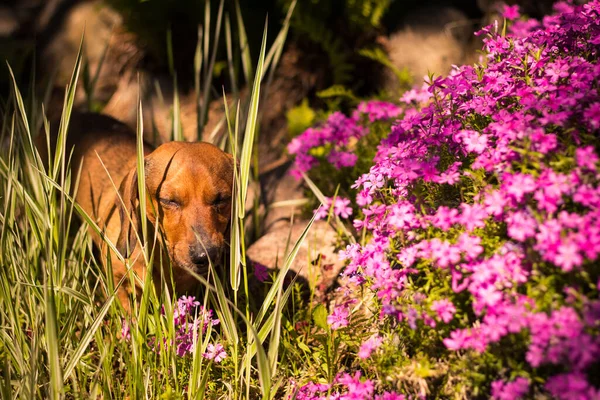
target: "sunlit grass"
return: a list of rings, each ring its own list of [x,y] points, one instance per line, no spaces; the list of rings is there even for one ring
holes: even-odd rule
[[[235,97],[233,113],[226,102],[227,148],[240,162],[236,167],[231,232],[231,251],[227,275],[213,269],[208,277],[197,277],[204,288],[200,301],[205,308],[214,310],[221,324],[194,337],[194,353],[182,358],[170,344],[177,335],[173,321],[177,299],[169,290],[172,276],[161,276],[158,294],[149,268],[145,276],[136,276],[132,270],[119,282],[113,282],[110,262],[103,266],[89,235],[89,228],[102,237],[110,251],[130,267],[132,260],[124,258],[103,234],[95,222],[73,199],[77,189],[78,171],[72,169],[66,139],[82,62],[80,51],[66,94],[55,147],[46,141],[49,164],[46,168],[34,143],[38,125],[43,125],[43,133],[48,138],[52,125],[40,114],[41,124],[37,122],[37,105],[28,110],[15,81],[11,97],[2,111],[4,117],[0,166],[0,340],[1,398],[157,398],[165,395],[169,398],[277,398],[285,382],[279,366],[283,309],[293,293],[294,284],[284,286],[284,279],[312,222],[293,246],[262,300],[257,299],[249,290],[250,271],[245,256],[245,201],[253,174],[251,163],[258,123],[260,97],[266,71],[277,64],[290,18],[267,53],[266,27],[256,68],[252,68],[239,8],[237,19],[245,79],[253,87],[247,102]],[[199,42],[195,68],[198,76],[196,88],[200,106],[207,106],[215,52],[209,53],[209,18]],[[156,258],[165,263],[159,248],[159,230],[142,219],[142,231],[138,240],[145,262],[151,264]],[[137,167],[141,214],[146,215],[143,156],[143,103],[137,102]],[[143,287],[143,294],[127,314],[115,299],[117,291],[127,278]],[[211,343],[222,343],[229,356],[221,363],[215,363],[202,356]],[[172,127],[175,139],[179,139],[178,94],[175,90]],[[87,95],[93,96],[96,77],[85,81]],[[221,31],[222,1],[215,27],[215,36]],[[199,133],[203,126],[202,117],[207,109],[199,109]],[[228,46],[231,53],[231,28],[227,18]],[[129,327],[128,337],[121,334],[124,324]],[[117,190],[120,182],[113,182],[113,190]]]

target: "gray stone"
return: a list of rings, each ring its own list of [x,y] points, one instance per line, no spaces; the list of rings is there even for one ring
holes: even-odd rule
[[[317,300],[323,299],[328,291],[334,284],[343,267],[343,263],[339,260],[336,247],[337,232],[324,221],[315,221],[301,245],[296,257],[291,265],[290,270],[298,274],[303,282],[314,291]],[[307,225],[307,221],[295,221],[292,226],[280,224],[259,239],[247,249],[247,255],[250,260],[264,265],[271,270],[276,270],[283,266],[287,256]]]

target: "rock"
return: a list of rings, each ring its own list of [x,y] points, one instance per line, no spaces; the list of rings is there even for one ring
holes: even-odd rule
[[[143,55],[135,43],[134,36],[126,32],[121,15],[100,0],[94,0],[74,4],[66,9],[61,18],[55,17],[58,21],[52,23],[52,27],[42,42],[40,73],[45,78],[52,76],[53,91],[49,102],[44,106],[49,119],[56,119],[62,112],[65,88],[71,78],[81,40],[85,30],[83,49],[83,58],[74,105],[75,109],[88,109],[87,96],[85,92],[85,75],[87,74],[90,80],[96,79],[92,95],[92,110],[99,111],[100,106],[107,103],[118,89],[123,77],[136,77],[137,67]],[[120,105],[135,112],[137,101],[137,91],[134,100]]]
[[[144,135],[146,140],[157,145],[171,140],[173,128],[172,126],[173,98],[174,89],[172,80],[166,77],[147,74],[141,74],[139,86],[137,78],[128,73],[121,78],[116,90],[104,108],[103,113],[110,115],[135,129],[137,122],[137,109],[136,105],[139,93],[142,92],[142,104],[144,124]],[[187,93],[179,93],[180,110],[179,117],[184,141],[198,141],[196,102],[194,91]],[[218,99],[211,102],[209,106],[207,122],[203,132],[203,140],[213,142],[209,136],[216,131],[221,134],[225,133],[225,117],[223,99]],[[160,93],[156,90],[157,86],[160,86]]]
[[[119,14],[99,1],[79,3],[72,7],[65,16],[60,26],[53,37],[43,50],[42,59],[45,66],[56,70],[55,86],[63,87],[69,82],[81,40],[85,28],[84,47],[83,52],[91,75],[93,76],[102,62],[99,80],[101,82],[110,82],[112,87],[116,88],[120,71],[116,70],[123,61],[119,62],[122,55],[117,49],[119,44],[115,36],[119,36],[119,40],[124,39],[117,34],[122,27],[122,19]]]
[[[303,181],[298,181],[289,174],[289,169],[293,163],[284,156],[280,161],[266,167],[264,171],[260,174],[260,190],[262,194],[260,198],[261,204],[263,208],[261,218],[262,220],[261,231],[268,232],[281,226],[288,227],[292,218],[297,219],[300,217],[302,202],[305,199]]]
[[[14,12],[9,8],[5,6],[0,6],[0,37],[8,37],[18,30],[19,26],[19,22]]]
[[[473,58],[475,53],[470,44],[472,40],[474,24],[463,12],[451,7],[428,7],[405,16],[403,28],[383,40],[383,45],[387,52],[392,63],[400,69],[407,68],[418,85],[430,72],[438,75],[446,75],[454,64],[459,65],[469,61]],[[394,89],[398,84],[396,77],[389,73],[385,85],[389,89]]]
[[[337,232],[324,221],[315,221],[301,245],[297,255],[289,269],[298,274],[303,281],[314,291],[316,301],[324,298],[327,292],[334,284],[343,267],[343,263],[339,260],[336,249]],[[263,236],[248,248],[246,254],[251,261],[260,263],[271,270],[279,269],[284,263],[287,255],[306,227],[307,221],[298,221],[290,226],[280,225]]]

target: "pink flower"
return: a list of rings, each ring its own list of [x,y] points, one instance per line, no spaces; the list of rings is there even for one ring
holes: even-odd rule
[[[336,381],[340,384],[346,386],[349,395],[343,398],[350,400],[365,400],[372,399],[374,389],[374,385],[372,381],[367,379],[363,381],[360,380],[361,375],[360,371],[356,371],[353,377],[347,373],[342,374]]]
[[[595,151],[593,146],[588,146],[576,149],[575,156],[578,167],[579,165],[581,168],[588,169],[594,171],[596,170],[596,165],[598,161],[598,157]],[[600,103],[597,104],[600,106]]]
[[[323,204],[318,207],[318,209],[314,211],[315,215],[315,220],[321,220],[325,219],[329,216],[329,212],[330,206],[328,206],[324,204]]]
[[[584,374],[580,372],[573,372],[556,375],[549,378],[545,386],[548,391],[556,398],[562,400],[578,400],[597,399],[600,392],[591,385],[588,382]]]
[[[336,306],[333,311],[332,314],[327,317],[327,323],[330,325],[331,329],[335,330],[348,326],[348,321],[349,311],[347,307],[343,306]]]
[[[221,361],[227,357],[227,354],[224,349],[222,345],[218,343],[215,346],[211,343],[207,345],[206,352],[201,355],[208,360],[211,360],[217,363],[221,362]]]
[[[448,170],[440,174],[438,178],[434,181],[437,183],[445,183],[451,185],[452,185],[456,183],[460,180],[460,174],[458,171],[451,169]]]
[[[431,219],[433,225],[445,231],[451,228],[451,226],[459,221],[459,216],[458,210],[444,206],[439,206],[436,213]]]
[[[484,221],[488,216],[488,214],[483,206],[479,204],[473,204],[461,203],[461,214],[459,218],[459,222],[465,227],[467,231],[471,231],[476,228],[483,228],[485,225]]]
[[[600,128],[600,102],[596,102],[588,107],[585,111],[584,113],[584,117],[588,120],[589,125],[593,128],[596,129]]]
[[[572,241],[563,241],[558,248],[558,253],[554,259],[554,263],[561,267],[564,271],[569,272],[575,267],[580,266],[583,260],[578,248],[576,244]]]
[[[337,197],[333,198],[325,197],[325,201],[315,212],[315,220],[326,219],[329,215],[331,209],[334,215],[343,218],[348,218],[352,213],[352,209],[350,206],[350,200],[346,198],[341,197]]]
[[[500,216],[504,212],[504,208],[507,202],[503,194],[499,191],[493,191],[488,193],[484,200],[485,207],[487,212],[492,215],[496,216]]]
[[[471,261],[475,259],[482,253],[484,249],[480,244],[481,242],[481,238],[477,236],[470,236],[467,232],[460,234],[457,244],[461,251],[464,252],[467,260]]]
[[[396,117],[402,113],[402,109],[395,104],[382,101],[371,100],[371,101],[358,103],[357,111],[364,114],[367,114],[370,122],[373,122],[379,120],[384,120]]]
[[[453,265],[459,262],[461,257],[460,253],[460,249],[456,246],[444,241],[443,242],[436,238],[430,242],[431,251],[433,258],[437,260],[437,265],[442,268],[451,265]]]
[[[394,204],[391,208],[391,213],[388,219],[388,223],[398,229],[402,229],[411,227],[415,225],[414,206],[408,202],[399,202],[401,203]]]
[[[465,130],[460,132],[460,138],[461,138],[466,150],[477,154],[481,154],[487,148],[488,144],[488,135],[482,135],[475,131],[469,131]]]
[[[534,178],[530,175],[518,173],[512,175],[506,174],[504,187],[507,194],[513,197],[517,202],[521,202],[526,194],[533,192],[536,188],[536,184]]]
[[[333,207],[334,214],[342,218],[348,218],[352,213],[352,209],[350,206],[350,201],[349,199],[340,197],[336,197],[334,200]]]
[[[444,345],[450,350],[459,350],[465,347],[467,343],[468,333],[463,330],[456,330],[450,333],[450,338],[443,339]]]
[[[405,396],[401,394],[390,392],[386,392],[382,395],[377,395],[375,396],[375,400],[406,400]]]
[[[124,318],[122,321],[121,340],[125,340],[127,341],[131,340],[131,335],[130,328],[128,323]]]
[[[358,159],[357,155],[353,153],[344,151],[339,151],[333,150],[327,158],[330,163],[336,168],[339,169],[345,167],[351,167],[355,165]]]
[[[253,262],[252,264],[254,268],[254,276],[261,282],[265,282],[268,278],[268,271],[267,267],[257,262]]]
[[[437,300],[433,302],[431,308],[437,315],[439,319],[445,323],[449,323],[453,318],[453,316],[456,310],[452,302],[447,299]]]
[[[526,211],[518,211],[508,215],[506,219],[508,227],[508,235],[512,238],[518,241],[524,241],[529,238],[534,236],[536,232],[536,228],[537,224],[535,219]]]
[[[380,347],[383,342],[383,338],[378,335],[374,335],[361,344],[358,354],[359,358],[364,359],[369,358],[374,350]]]
[[[495,400],[517,400],[522,398],[529,392],[529,388],[530,382],[527,378],[521,377],[517,377],[514,381],[510,382],[506,382],[499,380],[492,382],[492,398]]]

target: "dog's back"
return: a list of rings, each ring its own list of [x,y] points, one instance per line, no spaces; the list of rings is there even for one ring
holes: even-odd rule
[[[136,134],[126,125],[110,117],[100,114],[92,113],[72,112],[67,135],[66,151],[67,157],[72,151],[71,166],[73,177],[80,173],[78,190],[75,198],[88,215],[93,218],[106,233],[108,237],[117,237],[120,229],[118,217],[115,213],[115,206],[118,202],[117,190],[125,175],[136,165]],[[52,123],[50,143],[52,150],[56,145],[59,121]],[[38,140],[38,150],[45,162],[47,158],[46,141],[43,137]],[[144,153],[148,154],[153,149],[145,143]],[[95,242],[100,238],[93,235]]]

